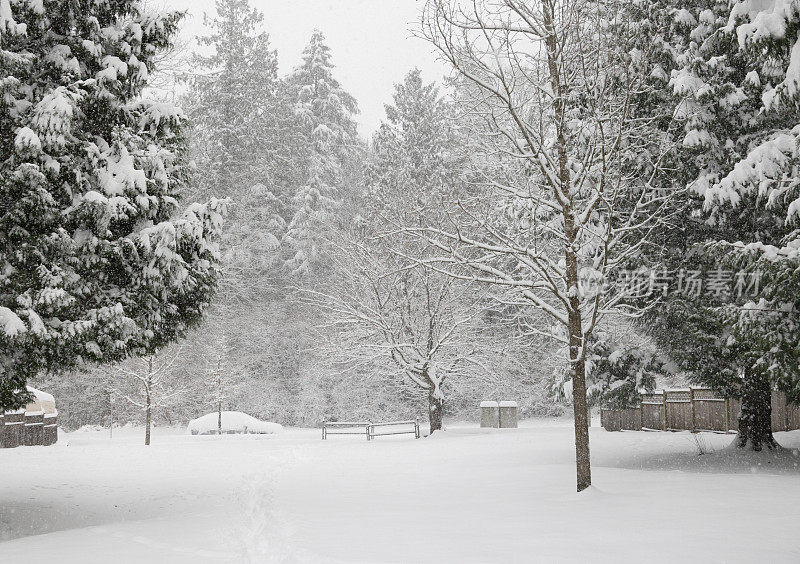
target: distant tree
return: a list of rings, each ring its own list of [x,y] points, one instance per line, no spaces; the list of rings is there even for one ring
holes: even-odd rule
[[[394,373],[425,394],[431,433],[442,429],[447,386],[458,379],[495,377],[497,359],[510,352],[501,327],[489,327],[485,318],[492,304],[484,289],[445,276],[400,257],[387,248],[354,236],[330,258],[336,274],[323,290],[308,291],[309,301],[324,314],[318,325],[339,337],[331,342],[328,361],[342,372],[360,374],[382,359],[395,367]],[[333,384],[328,384],[325,391],[330,394]]]
[[[300,276],[307,273],[317,254],[324,230],[334,219],[334,212],[346,196],[345,175],[349,161],[359,148],[356,124],[352,116],[358,112],[356,100],[343,89],[332,73],[334,66],[331,60],[331,52],[322,33],[316,29],[303,53],[302,62],[287,79],[287,87],[293,96],[295,113],[300,121],[304,138],[310,154],[308,166],[304,180],[292,198],[293,214],[283,238],[288,253],[287,266],[293,275]]]
[[[262,28],[263,14],[250,6],[248,0],[216,0],[216,16],[204,19],[211,33],[199,39],[200,44],[212,49],[209,55],[195,54],[195,73],[190,77],[188,90],[183,100],[192,121],[191,146],[197,167],[197,183],[203,193],[213,191],[231,198],[232,205],[222,242],[224,277],[223,298],[228,306],[234,301],[251,303],[275,286],[284,285],[276,276],[280,239],[286,231],[286,218],[290,216],[289,199],[293,193],[295,180],[306,167],[302,135],[285,87],[277,75],[277,52],[270,47],[268,34]]]
[[[282,193],[292,176],[299,174],[294,168],[305,166],[301,143],[291,105],[277,75],[278,60],[276,51],[270,47],[268,34],[262,29],[263,14],[251,7],[248,0],[216,0],[216,17],[204,19],[212,33],[198,38],[199,44],[212,49],[209,55],[195,54],[194,72],[189,79],[189,88],[183,100],[192,123],[192,146],[200,175],[199,181],[202,187],[234,198],[259,182],[278,197],[291,196]]]
[[[222,414],[226,407],[237,401],[242,394],[250,393],[241,376],[242,362],[237,362],[228,331],[228,323],[224,316],[210,314],[209,322],[205,323],[199,335],[195,336],[193,354],[203,362],[195,369],[201,376],[193,390],[193,400],[217,412],[218,434],[222,434]],[[252,382],[252,386],[263,386],[262,382]],[[208,410],[204,408],[203,413]]]
[[[198,323],[212,296],[217,276],[218,250],[216,240],[220,232],[224,203],[214,200],[179,211],[178,199],[191,174],[186,155],[184,114],[170,106],[140,98],[159,51],[169,46],[182,14],[153,15],[141,12],[139,2],[83,3],[63,1],[26,2],[2,0],[0,10],[0,112],[0,411],[25,403],[25,380],[40,372],[64,370],[85,362],[111,362],[132,354],[152,354],[181,336],[188,327]]]
[[[175,377],[173,368],[177,361],[181,358],[180,347],[171,351],[164,351],[156,355],[148,355],[130,360],[116,367],[117,375],[133,384],[134,393],[130,393],[124,388],[111,386],[112,393],[144,412],[145,416],[145,433],[144,444],[150,446],[153,411],[160,408],[169,408],[179,401],[181,397],[186,394],[187,388],[180,384],[183,380]]]
[[[393,103],[385,106],[387,120],[381,124],[372,142],[373,155],[368,162],[367,184],[374,201],[384,204],[379,211],[390,219],[406,221],[419,212],[431,214],[431,210],[422,209],[436,204],[435,199],[442,199],[442,188],[454,194],[463,184],[465,158],[460,150],[455,118],[455,109],[445,101],[434,83],[424,84],[420,69],[413,69],[404,78],[403,82],[395,85]],[[403,201],[398,211],[397,201]]]
[[[445,400],[445,382],[488,370],[500,347],[498,337],[486,329],[484,316],[491,303],[484,288],[451,278],[414,262],[428,253],[426,242],[402,234],[402,228],[435,224],[444,217],[441,206],[444,193],[455,194],[465,185],[461,167],[463,161],[446,102],[441,98],[435,85],[422,83],[420,70],[413,70],[396,86],[392,104],[386,106],[387,120],[375,135],[367,173],[367,193],[357,220],[352,228],[342,233],[328,249],[333,274],[311,292],[311,302],[325,312],[325,324],[357,346],[340,346],[340,353],[333,356],[352,371],[381,357],[395,365],[398,374],[426,394],[431,432],[442,429]]]
[[[287,309],[288,274],[283,267],[283,238],[294,211],[291,199],[306,177],[310,150],[295,109],[296,94],[277,74],[278,58],[263,27],[263,15],[245,0],[218,0],[215,15],[205,19],[211,33],[199,40],[208,50],[196,56],[196,73],[190,79],[184,103],[193,122],[191,145],[196,162],[198,183],[203,193],[215,191],[231,198],[232,204],[221,243],[222,274],[217,302],[210,312],[206,330],[193,334],[185,363],[194,363],[199,374],[207,374],[207,363],[218,357],[227,383],[226,401],[242,409],[268,409],[274,398],[263,394],[243,394],[243,385],[272,390],[276,381],[297,381],[298,350],[274,342],[297,340],[299,321],[281,313]],[[204,341],[210,335],[223,348],[216,351]],[[282,405],[288,410],[292,402],[283,397]],[[216,338],[224,333],[224,341]]]

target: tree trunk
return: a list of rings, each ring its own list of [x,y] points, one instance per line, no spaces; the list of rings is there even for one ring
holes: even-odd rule
[[[114,410],[114,401],[113,392],[109,389],[109,409],[110,421],[109,434],[109,438],[113,438],[113,431],[114,413],[113,408]]]
[[[150,445],[151,429],[151,398],[150,391],[151,390],[147,389],[146,396],[146,424],[145,441],[145,445]]]
[[[779,447],[773,436],[771,424],[771,389],[769,381],[765,376],[755,373],[750,369],[746,367],[741,389],[741,410],[738,417],[739,428],[736,443],[739,448],[761,451],[765,447],[771,451]]]
[[[589,421],[585,369],[585,340],[583,330],[583,323],[578,292],[578,257],[573,245],[577,237],[572,212],[567,209],[564,215],[565,231],[568,243],[565,248],[566,280],[569,307],[567,313],[569,344],[569,359],[572,376],[572,383],[576,461],[577,492],[583,491],[591,485],[590,451],[589,442]],[[566,183],[569,177],[567,173],[562,170],[562,182]]]
[[[589,426],[587,396],[585,373],[585,362],[581,353],[582,341],[580,329],[581,325],[580,312],[576,315],[570,314],[570,360],[572,372],[574,425],[576,456],[577,492],[587,489],[591,484],[591,475],[589,437]],[[572,319],[577,316],[577,321]],[[572,326],[577,325],[577,329]]]
[[[439,397],[432,391],[428,393],[429,410],[430,432],[432,434],[438,430],[442,430],[442,425],[444,402],[443,397]]]
[[[145,383],[146,401],[146,421],[145,442],[145,446],[150,445],[151,429],[151,396],[153,373],[152,365],[153,365],[152,357],[148,357],[148,372],[147,379]]]
[[[564,255],[566,269],[565,278],[568,299],[567,316],[570,366],[572,374],[575,443],[576,451],[577,492],[581,491],[591,486],[591,480],[585,369],[585,346],[578,288],[578,276],[579,260],[576,249],[579,244],[574,212],[572,208],[573,198],[567,141],[566,95],[563,90],[564,83],[561,75],[560,40],[559,30],[555,23],[556,3],[541,2],[542,20],[546,32],[545,44],[550,85],[553,93],[553,107],[555,115],[555,142],[558,154],[558,185],[553,185],[554,192],[562,204],[565,240]]]
[[[217,392],[218,414],[218,435],[222,435],[222,405],[223,397],[221,365],[222,356],[218,354],[217,369]],[[223,334],[223,340],[224,338],[224,332]]]

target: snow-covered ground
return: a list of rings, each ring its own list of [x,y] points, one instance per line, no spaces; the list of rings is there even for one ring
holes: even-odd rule
[[[151,447],[142,446],[142,429],[118,429],[110,441],[107,429],[62,434],[58,446],[0,449],[0,561],[79,563],[108,562],[439,562],[800,562],[800,451],[789,450],[763,464],[721,450],[733,436],[701,434],[702,448],[719,452],[699,456],[695,439],[690,433],[611,433],[591,428],[594,488],[581,494],[574,493],[573,445],[570,421],[529,421],[517,430],[482,430],[473,425],[450,425],[448,431],[420,440],[402,436],[366,442],[362,437],[332,437],[323,443],[318,430],[289,429],[277,435],[188,436],[183,429],[156,429]],[[800,450],[800,432],[775,434],[780,443]]]

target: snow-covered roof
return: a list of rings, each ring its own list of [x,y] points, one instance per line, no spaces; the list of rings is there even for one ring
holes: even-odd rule
[[[30,386],[26,386],[27,391],[34,395],[34,400],[28,403],[25,408],[26,414],[32,414],[36,415],[41,414],[52,415],[57,414],[54,397],[50,394],[34,388]]]
[[[31,393],[40,401],[47,401],[55,403],[54,396],[48,393],[34,388],[30,386],[26,386],[27,390]]]

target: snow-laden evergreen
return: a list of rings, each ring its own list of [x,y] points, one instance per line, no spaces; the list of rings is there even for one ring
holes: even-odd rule
[[[318,252],[320,235],[324,231],[326,223],[332,220],[331,214],[345,197],[344,177],[348,160],[358,147],[356,124],[352,116],[358,112],[356,100],[344,90],[333,74],[332,54],[321,31],[315,30],[302,56],[302,62],[288,78],[288,86],[294,97],[295,113],[301,121],[303,134],[310,151],[310,160],[304,181],[292,198],[293,214],[283,239],[288,251],[287,266],[293,275],[300,276],[307,273]]]
[[[302,161],[301,145],[289,102],[278,74],[278,54],[270,45],[268,34],[263,30],[263,14],[250,6],[248,0],[217,0],[215,17],[205,19],[210,34],[198,38],[199,44],[211,51],[204,55],[196,54],[188,91],[184,97],[188,115],[192,122],[192,148],[201,175],[198,180],[204,190],[231,196],[243,195],[253,184],[262,184],[280,199],[288,196],[281,192]],[[279,238],[282,232],[272,233]]]
[[[0,304],[3,330],[0,334],[0,407],[14,407],[22,401],[25,380],[43,370],[62,370],[82,361],[110,362],[132,353],[157,350],[195,325],[210,300],[217,276],[218,236],[226,205],[216,200],[181,208],[177,198],[190,175],[183,134],[185,118],[178,108],[141,98],[157,52],[169,45],[181,16],[178,12],[158,16],[145,11],[139,2],[48,3],[4,0],[0,5],[0,194]]]
[[[800,93],[798,89],[800,57],[800,5],[797,1],[771,0],[762,3],[748,0],[737,2],[701,2],[674,13],[688,40],[688,49],[678,57],[678,68],[672,72],[671,85],[679,100],[675,117],[684,124],[683,146],[699,168],[688,186],[703,199],[703,210],[708,216],[707,239],[710,253],[728,266],[763,278],[763,282],[742,306],[718,306],[705,312],[705,324],[718,324],[724,341],[713,348],[712,371],[697,367],[702,378],[743,397],[739,444],[759,450],[763,445],[775,446],[771,434],[769,395],[775,385],[796,398],[800,389],[800,373],[797,369],[797,271],[800,243],[797,227],[800,196],[798,176],[800,129]]]
[[[797,142],[800,131],[798,108],[800,97],[800,51],[797,28],[800,12],[798,2],[783,0],[756,2],[748,0],[734,3],[721,2],[678,12],[676,16],[687,27],[691,41],[688,51],[679,58],[680,68],[673,72],[671,84],[676,94],[685,97],[677,110],[677,117],[685,122],[684,146],[697,151],[702,157],[701,168],[692,188],[705,198],[707,210],[738,206],[744,200],[758,202],[783,216],[787,223],[795,222],[800,204],[797,192]],[[777,254],[779,249],[763,249]],[[788,248],[784,254],[794,255]]]

